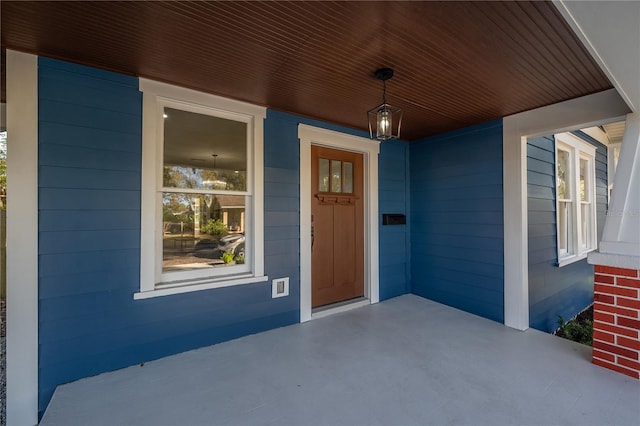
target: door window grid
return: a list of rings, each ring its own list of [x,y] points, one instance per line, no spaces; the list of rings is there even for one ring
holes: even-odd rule
[[[318,158],[318,188],[319,192],[353,194],[353,163],[345,161],[336,160],[332,160],[324,158]]]

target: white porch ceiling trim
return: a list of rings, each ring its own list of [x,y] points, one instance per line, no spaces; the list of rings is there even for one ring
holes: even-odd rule
[[[554,4],[606,75],[607,75],[618,92],[634,113],[640,110],[640,39],[640,1],[583,1],[553,0]]]

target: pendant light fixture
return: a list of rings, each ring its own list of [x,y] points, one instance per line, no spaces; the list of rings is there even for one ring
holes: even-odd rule
[[[208,179],[203,181],[203,184],[211,189],[226,189],[226,181],[221,181],[218,177],[216,166],[216,161],[219,154],[212,154],[213,160],[213,168],[212,175],[213,179]]]
[[[392,78],[394,74],[393,69],[389,68],[381,68],[374,73],[375,77],[383,82],[383,98],[381,104],[368,111],[367,115],[370,134],[370,138],[385,141],[398,138],[400,137],[400,130],[403,112],[400,108],[392,106],[386,102],[386,81]]]

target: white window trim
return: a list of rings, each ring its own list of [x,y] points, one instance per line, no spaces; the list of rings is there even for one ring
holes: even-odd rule
[[[252,133],[254,119],[253,115],[241,114],[186,103],[182,101],[178,102],[164,98],[156,97],[156,140],[164,140],[164,122],[158,118],[162,116],[166,107],[204,115],[209,115],[213,114],[217,117],[233,121],[241,122],[247,125],[246,145],[247,151],[247,187],[245,191],[222,191],[218,190],[204,191],[200,189],[180,188],[168,188],[163,186],[163,175],[161,167],[156,167],[155,171],[156,199],[156,207],[162,203],[162,193],[189,193],[194,194],[213,193],[226,195],[249,196],[251,200],[245,199],[245,220],[247,224],[247,234],[253,237],[254,231],[252,227],[253,207],[254,170],[253,163],[253,141],[254,137]],[[189,282],[196,284],[199,280],[216,281],[221,277],[251,272],[253,255],[252,245],[247,244],[247,255],[248,263],[239,265],[227,266],[222,269],[203,268],[186,271],[171,271],[163,272],[157,267],[155,271],[155,282],[160,284],[155,287],[175,287],[184,286],[183,282]],[[162,240],[157,240],[155,246],[157,260],[163,256]],[[156,223],[160,224],[162,220],[162,210],[157,210],[156,215]],[[156,165],[164,163],[161,153],[158,149]]]
[[[134,293],[134,299],[140,299],[267,281],[268,277],[264,276],[264,141],[264,120],[266,116],[266,108],[171,85],[140,78],[139,89],[143,94],[143,115],[141,203],[140,292]],[[242,271],[229,271],[231,275],[217,276],[188,277],[170,282],[161,282],[161,267],[158,262],[162,255],[157,228],[161,214],[157,203],[159,179],[161,175],[158,171],[162,153],[159,148],[158,139],[161,124],[158,119],[162,116],[161,107],[167,104],[191,111],[205,110],[214,111],[218,115],[246,122],[253,126],[253,141],[249,144],[248,167],[248,186],[252,191],[252,214],[247,225],[253,232],[253,246],[250,272]]]
[[[557,233],[556,244],[557,266],[561,267],[585,259],[588,253],[597,249],[597,223],[596,206],[595,163],[596,147],[570,133],[555,134],[556,146],[554,151],[556,168],[558,159],[558,150],[563,150],[569,152],[569,160],[571,164],[571,173],[570,180],[572,199],[572,222],[573,228],[571,233],[573,252],[565,255],[560,253],[559,231]],[[588,226],[591,230],[590,235],[589,248],[585,250],[582,246],[582,237],[578,226],[582,221],[581,201],[579,197],[579,181],[580,159],[586,159],[589,163],[588,170],[590,210],[592,220]],[[556,193],[556,231],[559,223],[559,200]]]

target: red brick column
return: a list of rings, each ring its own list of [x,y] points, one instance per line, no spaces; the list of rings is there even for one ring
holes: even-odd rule
[[[595,265],[593,350],[592,363],[627,375],[640,380],[640,270]]]

